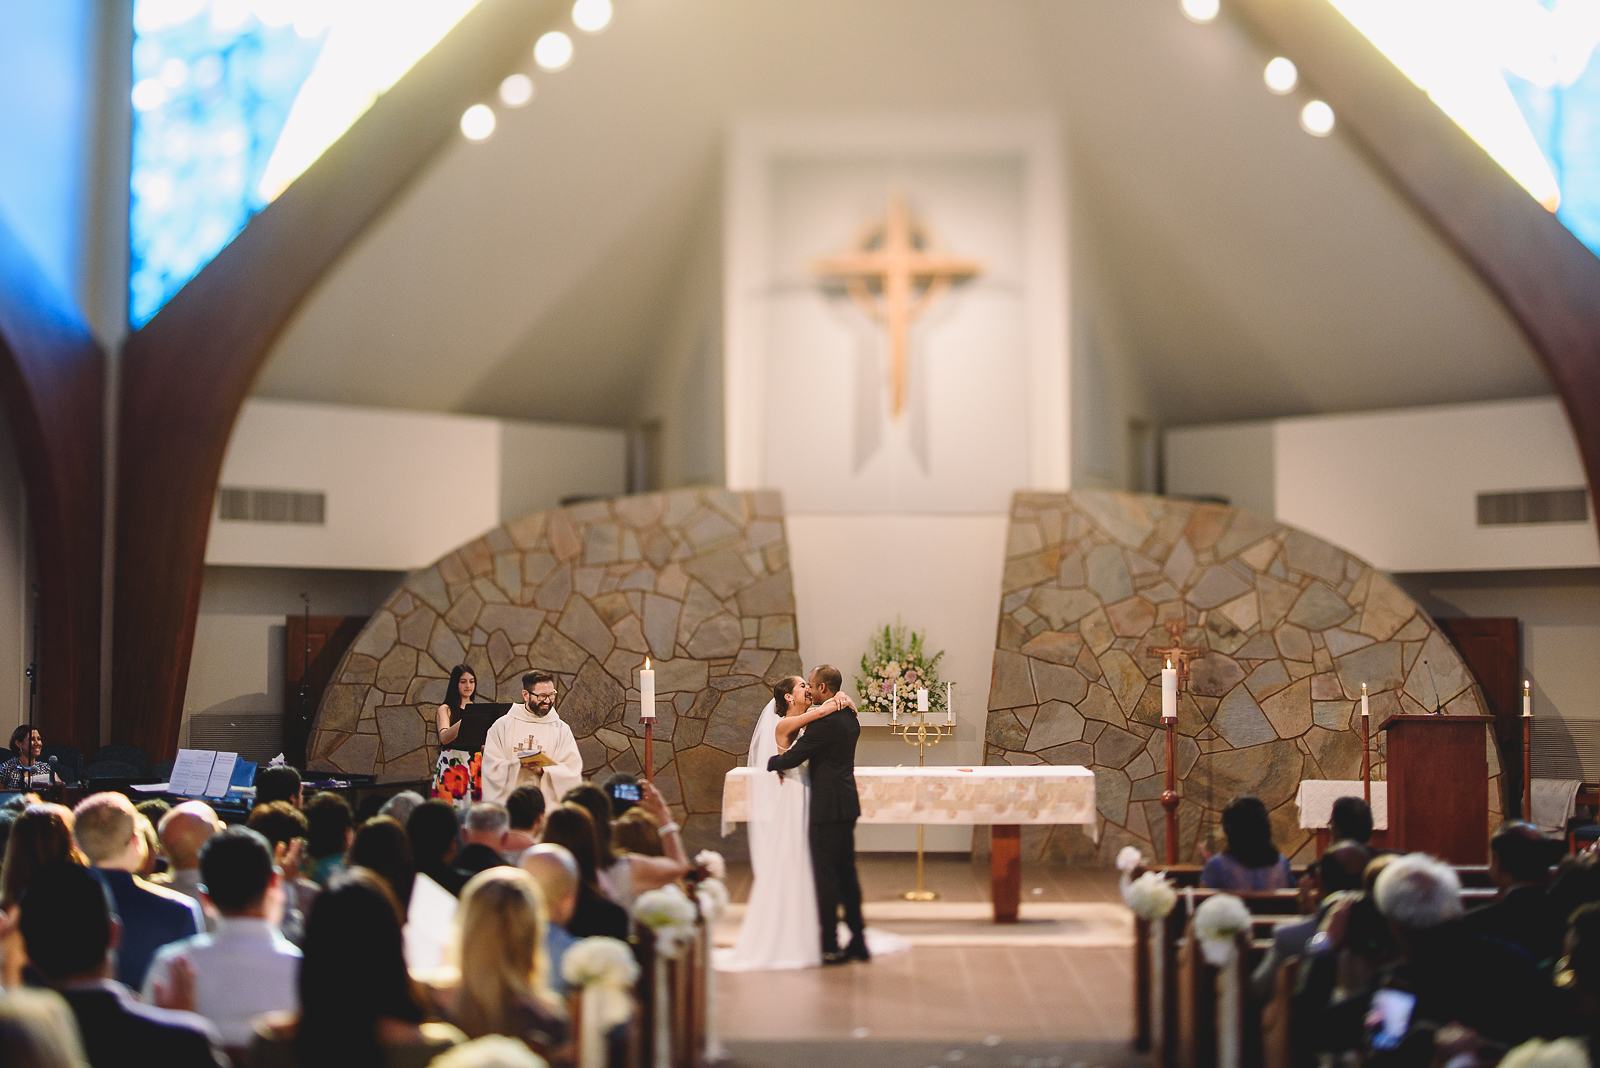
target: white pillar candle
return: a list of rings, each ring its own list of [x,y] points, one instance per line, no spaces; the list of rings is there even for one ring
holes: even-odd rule
[[[1524,680],[1522,701],[1523,707],[1523,717],[1532,718],[1531,688],[1531,680]]]
[[[898,722],[898,684],[891,682],[892,692],[892,699],[891,716],[892,722]]]
[[[1362,683],[1361,690],[1361,710],[1360,714],[1364,717],[1368,717],[1370,714],[1369,710],[1368,687],[1367,683]]]
[[[928,712],[930,707],[929,692],[926,688],[919,688],[917,692],[917,712],[924,713]]]
[[[947,715],[947,723],[953,723],[953,712],[952,683],[947,681],[946,707]]]
[[[1177,702],[1178,682],[1177,673],[1169,659],[1161,673],[1162,699],[1162,719],[1167,720],[1175,720],[1177,716]]]
[[[644,667],[640,671],[639,686],[640,690],[641,720],[654,720],[656,716],[655,699],[655,671],[651,668],[651,660],[647,657]]]

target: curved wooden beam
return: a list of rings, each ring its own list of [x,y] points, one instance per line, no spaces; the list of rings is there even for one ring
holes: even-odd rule
[[[532,42],[562,8],[550,0],[485,0],[366,113],[351,129],[126,343],[122,360],[118,448],[112,738],[158,753],[171,753],[177,742],[202,585],[204,554],[220,468],[238,411],[281,330],[330,267],[457,131],[462,109],[487,95],[506,72],[526,66]],[[339,354],[340,358],[381,358],[381,354]]]
[[[1231,7],[1273,51],[1290,57],[1336,112],[1339,129],[1408,200],[1499,298],[1539,356],[1565,407],[1584,466],[1591,502],[1600,502],[1600,259],[1539,205],[1335,9],[1321,0],[1234,0]]]
[[[27,510],[37,581],[39,704],[37,720],[49,742],[76,746],[89,753],[100,741],[100,672],[103,558],[105,353],[75,309],[54,289],[13,232],[0,219],[0,397],[9,418],[27,497]]]

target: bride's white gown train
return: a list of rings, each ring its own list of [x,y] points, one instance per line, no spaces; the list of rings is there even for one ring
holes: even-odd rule
[[[819,921],[809,846],[809,777],[804,766],[796,772],[755,774],[751,781],[748,828],[753,881],[744,918],[735,946],[717,951],[715,967],[726,971],[781,970],[821,966]],[[770,701],[757,720],[746,763],[753,769],[764,769],[777,750],[775,729],[780,718]],[[868,949],[876,956],[908,949],[910,943],[898,936],[868,929]],[[841,931],[841,945],[849,936]]]

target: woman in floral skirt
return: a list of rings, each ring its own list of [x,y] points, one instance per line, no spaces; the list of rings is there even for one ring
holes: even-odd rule
[[[481,798],[480,767],[482,754],[450,747],[460,733],[463,707],[474,699],[476,692],[476,678],[471,668],[463,664],[453,667],[446,690],[445,701],[437,707],[436,718],[440,751],[436,764],[432,788],[432,797],[451,801],[464,809]]]

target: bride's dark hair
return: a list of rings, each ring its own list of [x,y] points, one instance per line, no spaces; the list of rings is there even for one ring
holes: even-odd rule
[[[772,694],[776,713],[782,718],[787,715],[788,705],[786,697],[794,691],[796,685],[804,680],[799,676],[791,676],[781,681],[773,687]]]

